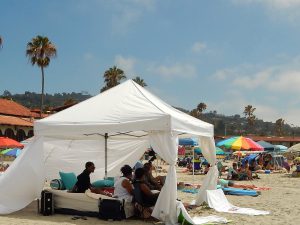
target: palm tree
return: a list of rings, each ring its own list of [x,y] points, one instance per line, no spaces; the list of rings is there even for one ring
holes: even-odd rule
[[[275,127],[275,131],[277,136],[283,136],[284,132],[283,131],[284,123],[285,121],[281,118],[277,120],[276,119]]]
[[[124,71],[120,69],[115,66],[113,66],[113,67],[106,71],[105,72],[103,76],[106,84],[100,91],[101,92],[105,91],[111,88],[120,84],[121,80],[126,79],[126,77]]]
[[[256,107],[255,109],[252,105],[248,105],[244,108],[244,112],[243,113],[247,119],[249,126],[253,126],[255,122],[256,116],[253,114],[256,109]]]
[[[3,39],[0,35],[0,48],[2,48],[3,44]]]
[[[30,60],[32,65],[36,65],[41,68],[42,76],[42,89],[41,100],[40,113],[40,117],[42,117],[43,108],[44,96],[44,68],[46,68],[50,63],[50,59],[56,56],[56,49],[55,45],[51,43],[47,37],[45,37],[38,35],[29,42],[27,43],[26,56],[31,59]]]
[[[205,103],[202,102],[197,105],[197,109],[201,114],[205,109],[206,111],[207,105]]]
[[[135,76],[137,77],[132,80],[134,81],[140,85],[140,86],[144,87],[148,86],[147,85],[143,79],[138,76]]]

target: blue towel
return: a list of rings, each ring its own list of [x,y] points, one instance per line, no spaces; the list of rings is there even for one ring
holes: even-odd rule
[[[222,188],[222,190],[223,190],[225,194],[230,195],[249,196],[258,196],[258,192],[254,190],[247,190],[236,188]]]

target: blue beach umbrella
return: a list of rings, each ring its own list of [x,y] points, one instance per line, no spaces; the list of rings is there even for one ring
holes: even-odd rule
[[[198,144],[198,142],[196,138],[179,138],[179,145],[183,145],[186,146],[184,145],[197,146]]]

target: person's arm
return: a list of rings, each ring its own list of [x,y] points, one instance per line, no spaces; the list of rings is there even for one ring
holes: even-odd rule
[[[142,183],[143,184],[140,184],[141,191],[146,195],[149,196],[154,196],[160,194],[158,193],[155,194],[153,193],[152,192],[148,186]]]
[[[132,185],[129,180],[125,179],[122,181],[122,185],[128,192],[128,193],[132,195],[133,193],[133,189]]]

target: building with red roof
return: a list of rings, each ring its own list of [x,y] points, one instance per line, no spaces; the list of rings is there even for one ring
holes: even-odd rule
[[[14,100],[2,99],[0,97],[0,136],[8,137],[16,140],[21,141],[28,138],[33,136],[33,120],[39,118],[39,114],[31,111],[27,108],[13,101]]]

